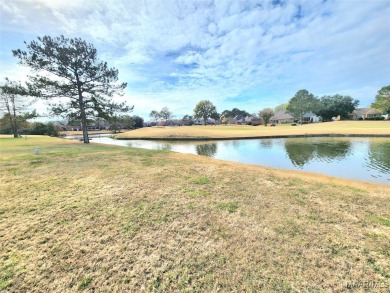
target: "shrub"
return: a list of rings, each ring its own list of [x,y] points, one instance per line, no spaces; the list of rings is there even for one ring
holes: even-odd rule
[[[33,122],[32,128],[29,134],[34,135],[44,135],[55,136],[59,136],[60,129],[52,123],[51,122],[44,124],[46,123],[39,122],[35,122],[34,124]]]
[[[0,130],[0,134],[12,134],[13,132],[12,133],[12,128],[7,126],[5,127],[1,127]]]
[[[379,120],[377,121],[381,120],[385,120],[385,117],[381,116],[376,116],[378,117],[368,117],[364,120]]]

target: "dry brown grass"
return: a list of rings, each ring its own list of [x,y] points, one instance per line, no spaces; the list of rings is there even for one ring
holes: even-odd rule
[[[290,124],[278,125],[274,127],[237,125],[219,126],[193,126],[171,127],[152,127],[139,129],[123,133],[115,137],[125,139],[146,138],[200,138],[204,139],[215,138],[234,138],[251,137],[274,136],[286,135],[323,134],[386,134],[390,135],[390,121],[337,121],[335,122],[307,124],[300,126],[291,126]]]
[[[198,291],[247,292],[344,291],[348,283],[370,281],[389,286],[390,262],[390,186],[331,178],[326,176],[290,171],[285,171],[214,160],[204,157],[165,152],[77,143],[42,137],[27,140],[0,139],[1,184],[0,197],[0,288],[10,291],[39,291],[43,292],[89,290],[104,291]],[[42,152],[37,156],[32,153],[37,145]],[[388,287],[374,290],[388,291]],[[363,286],[358,291],[365,291]]]

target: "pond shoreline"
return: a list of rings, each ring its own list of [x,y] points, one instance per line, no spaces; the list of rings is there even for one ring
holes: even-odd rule
[[[187,154],[200,155],[215,159],[253,165],[257,165],[280,169],[320,173],[335,177],[389,184],[390,180],[390,154],[385,150],[390,148],[390,139],[381,135],[369,135],[359,136],[355,134],[350,136],[344,135],[322,135],[318,136],[312,135],[298,135],[282,137],[239,139],[209,139],[205,138],[188,140],[170,139],[137,139],[129,140],[106,138],[97,138],[91,142],[118,145],[135,148],[143,148],[155,150],[162,150]]]
[[[113,138],[117,140],[148,140],[171,141],[199,141],[230,140],[237,140],[260,139],[284,138],[288,138],[323,137],[373,137],[386,138],[386,137],[390,138],[390,134],[344,134],[330,133],[328,134],[306,134],[284,135],[275,135],[255,136],[233,137],[185,137],[181,136],[163,137],[134,137],[128,138],[120,137],[116,137],[113,134]]]

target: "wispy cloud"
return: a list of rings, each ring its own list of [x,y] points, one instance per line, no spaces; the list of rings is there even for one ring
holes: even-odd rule
[[[314,1],[310,0],[272,1],[238,1],[234,0],[196,1],[161,1],[153,0],[115,1],[15,0],[1,3],[1,38],[10,43],[1,47],[1,63],[10,66],[17,63],[2,52],[11,46],[21,47],[22,40],[28,41],[45,34],[55,35],[80,36],[95,44],[101,57],[119,69],[121,79],[130,83],[127,93],[130,102],[135,104],[137,112],[144,115],[152,110],[167,106],[179,115],[190,113],[199,99],[211,99],[221,111],[232,106],[254,112],[265,106],[274,106],[291,98],[297,90],[305,88],[317,95],[336,93],[349,94],[361,100],[363,105],[369,104],[380,87],[389,83],[390,69],[390,4],[389,0],[377,1]]]

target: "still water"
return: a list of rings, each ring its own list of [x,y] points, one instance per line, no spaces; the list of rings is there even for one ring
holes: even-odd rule
[[[171,151],[201,155],[223,160],[233,161],[248,164],[252,164],[284,169],[300,170],[325,174],[337,177],[390,184],[390,138],[326,138],[322,137],[314,138],[251,139],[247,140],[236,140],[183,142],[134,140],[117,140],[107,137],[93,138],[92,142],[100,143],[113,144],[132,147]]]

